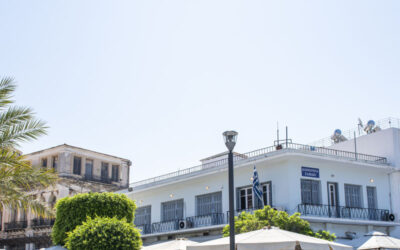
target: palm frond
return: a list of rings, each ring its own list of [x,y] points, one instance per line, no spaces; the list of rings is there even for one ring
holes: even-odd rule
[[[5,78],[0,79],[0,109],[1,109],[14,102],[11,100],[12,94],[15,91],[16,87],[15,82],[14,84],[14,79],[9,77],[5,77]]]
[[[31,119],[18,123],[4,128],[4,129],[0,134],[0,148],[14,148],[18,147],[20,142],[26,142],[37,139],[39,137],[47,133],[47,128],[44,122],[40,120]]]

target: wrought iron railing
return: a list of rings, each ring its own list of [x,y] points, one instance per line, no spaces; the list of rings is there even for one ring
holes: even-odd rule
[[[144,224],[140,225],[136,225],[136,228],[142,231],[141,232],[142,235],[146,234],[150,234],[152,232],[151,227],[152,229],[152,225],[150,224]]]
[[[112,179],[111,179],[107,177],[96,176],[90,175],[85,175],[83,178],[84,180],[89,181],[101,182],[102,183],[110,184],[112,183]]]
[[[32,220],[31,227],[34,228],[46,227],[50,227],[54,225],[55,219],[45,218],[35,218],[33,219]]]
[[[224,224],[225,222],[223,213],[212,213],[214,214],[210,214],[204,215],[194,216],[186,218],[188,228],[195,228],[208,226]]]
[[[5,223],[4,226],[5,231],[14,230],[18,230],[25,229],[27,226],[27,222],[26,220],[24,221],[18,221]]]
[[[389,221],[389,214],[390,216],[389,210],[381,209],[359,208],[339,206],[322,205],[302,204],[298,204],[297,210],[301,215],[308,216],[327,217],[332,218],[340,218],[351,219],[366,220]]]
[[[185,219],[157,222],[151,224],[137,225],[135,226],[141,230],[142,235],[160,233],[174,231],[181,229],[196,228],[211,226],[216,225],[221,225],[226,223],[224,213],[211,213],[213,214],[194,216],[188,217]],[[181,228],[178,225],[183,222],[185,226]]]
[[[179,222],[181,220],[170,220],[172,221],[167,221],[152,223],[151,228],[151,233],[159,233],[173,231],[178,230]]]
[[[375,122],[376,126],[378,126],[382,130],[390,128],[400,128],[400,119],[391,117],[380,120],[376,121]],[[362,127],[358,126],[357,128],[349,129],[351,130],[342,131],[342,135],[348,140],[354,139],[354,135],[356,135],[356,137],[361,136],[367,134]],[[311,143],[309,144],[312,145],[322,147],[327,147],[331,146],[335,144],[331,138],[330,136]]]
[[[253,161],[277,154],[288,152],[296,152],[317,155],[326,157],[346,159],[348,160],[365,162],[370,163],[387,165],[387,159],[383,157],[346,151],[300,144],[287,142],[287,143],[284,142],[276,146],[272,146],[242,154],[234,154],[234,161],[236,165],[247,161]],[[165,181],[180,176],[185,176],[202,171],[201,172],[223,168],[227,168],[227,158],[193,167],[184,169],[148,179],[136,182],[130,184],[130,187],[134,188],[151,186],[155,183]]]

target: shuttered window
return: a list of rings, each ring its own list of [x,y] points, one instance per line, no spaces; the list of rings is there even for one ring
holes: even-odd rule
[[[119,181],[119,166],[117,165],[112,165],[112,181],[117,182]]]
[[[346,205],[347,207],[362,208],[362,191],[361,186],[357,185],[355,185],[345,184],[345,199]]]
[[[196,201],[197,207],[196,214],[199,215],[206,215],[218,213],[222,213],[222,192],[218,192],[214,193],[196,196]]]
[[[139,226],[142,225],[147,225],[151,224],[151,206],[146,206],[144,207],[140,207],[136,209],[135,214],[135,219],[134,224]]]
[[[321,204],[320,199],[320,183],[319,181],[302,179],[301,182],[301,194],[302,204],[308,204],[317,205]]]
[[[80,175],[81,175],[81,157],[74,157],[73,166],[73,174]]]
[[[181,199],[179,200],[171,201],[162,203],[161,205],[162,209],[162,221],[167,221],[183,219],[183,199]]]

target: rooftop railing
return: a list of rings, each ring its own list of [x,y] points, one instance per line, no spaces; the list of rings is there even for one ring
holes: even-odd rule
[[[391,117],[384,119],[376,121],[375,120],[375,125],[382,129],[382,130],[390,128],[400,128],[400,119]],[[358,126],[359,127],[351,129],[344,131],[342,131],[342,135],[348,140],[354,139],[354,134],[357,137],[367,134],[362,127]],[[310,143],[310,145],[322,147],[328,147],[334,145],[334,143],[330,136],[323,138],[314,142]],[[364,126],[367,124],[363,124]],[[333,130],[332,133],[333,135]]]
[[[317,155],[325,157],[336,158],[382,165],[387,165],[387,159],[384,157],[377,156],[346,151],[314,146],[292,143],[286,142],[288,143],[283,143],[276,146],[272,146],[256,150],[242,154],[234,155],[234,161],[236,165],[244,162],[253,161],[270,156],[282,153],[291,152],[296,152]],[[141,187],[145,187],[174,178],[182,176],[187,176],[191,174],[213,170],[227,167],[227,158],[225,159],[219,160],[189,168],[183,169],[163,175],[151,178],[136,182],[130,184],[130,187],[136,188]]]

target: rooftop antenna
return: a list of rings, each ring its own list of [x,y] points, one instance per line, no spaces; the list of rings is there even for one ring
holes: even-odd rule
[[[364,126],[361,119],[359,117],[358,120],[358,129],[359,135],[361,135],[361,131],[364,127]]]

